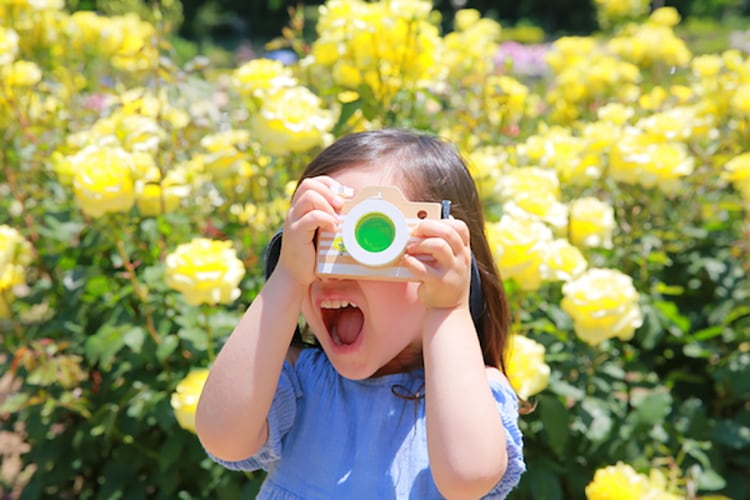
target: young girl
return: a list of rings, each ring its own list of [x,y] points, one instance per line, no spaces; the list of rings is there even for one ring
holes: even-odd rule
[[[509,318],[505,296],[483,230],[482,207],[473,181],[456,148],[434,137],[405,130],[387,129],[344,136],[319,154],[303,172],[286,218],[277,265],[216,358],[201,396],[196,415],[197,434],[211,457],[230,469],[268,471],[259,498],[297,499],[474,498],[504,498],[520,479],[524,466],[516,396],[501,370]],[[324,278],[315,274],[316,232],[337,230],[344,193],[375,185],[396,185],[410,201],[451,201],[451,218],[424,220],[416,227],[401,262],[416,276],[415,282]],[[305,348],[294,342],[300,312],[318,346]]]

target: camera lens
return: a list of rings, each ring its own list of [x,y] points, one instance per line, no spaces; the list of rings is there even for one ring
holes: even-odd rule
[[[395,238],[396,233],[396,229],[392,220],[384,214],[375,212],[367,214],[357,221],[354,233],[356,240],[360,247],[369,252],[376,253],[384,251],[391,246]]]

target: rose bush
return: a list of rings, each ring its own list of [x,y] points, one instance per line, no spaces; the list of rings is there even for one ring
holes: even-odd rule
[[[545,46],[544,66],[530,71],[510,53],[497,57],[503,27],[469,8],[457,12],[454,30],[444,34],[430,1],[374,2],[331,0],[320,8],[315,40],[304,40],[301,12],[272,46],[294,49],[299,62],[287,65],[261,58],[227,70],[210,70],[202,57],[177,65],[167,26],[136,17],[65,11],[62,2],[0,2],[0,315],[0,374],[9,394],[0,396],[0,421],[28,441],[25,475],[2,489],[23,488],[25,497],[239,498],[254,495],[262,476],[231,473],[210,462],[191,430],[196,399],[215,354],[263,283],[263,248],[282,224],[296,176],[319,149],[347,132],[392,125],[426,129],[456,142],[469,160],[487,213],[487,232],[510,299],[514,319],[507,363],[510,382],[535,411],[521,418],[528,469],[513,499],[724,497],[747,500],[750,459],[750,164],[750,56],[736,49],[697,55],[676,33],[680,18],[671,7],[647,13],[647,2],[597,1],[602,36],[563,37]]]

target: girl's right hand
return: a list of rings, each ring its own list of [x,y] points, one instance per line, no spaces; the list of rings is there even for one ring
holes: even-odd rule
[[[327,175],[304,179],[293,196],[284,226],[281,251],[278,263],[274,272],[281,270],[301,286],[307,287],[316,279],[315,268],[316,252],[314,239],[317,229],[335,231],[340,221],[339,211],[344,201],[339,194],[341,184]]]

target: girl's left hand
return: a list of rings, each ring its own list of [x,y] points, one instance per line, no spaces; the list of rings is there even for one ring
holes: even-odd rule
[[[427,308],[449,308],[468,307],[471,268],[470,231],[463,221],[455,219],[442,219],[440,220],[425,220],[416,227],[412,235],[418,240],[408,245],[404,259],[405,263],[421,283],[418,292],[421,301]]]

